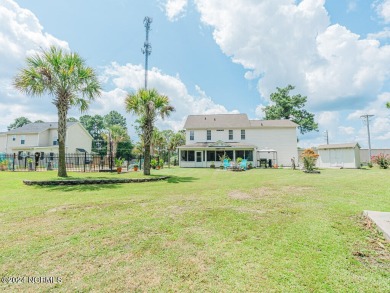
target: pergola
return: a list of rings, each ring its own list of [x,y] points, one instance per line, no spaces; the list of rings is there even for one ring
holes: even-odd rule
[[[264,164],[266,168],[268,164],[267,160],[268,158],[264,157],[262,159],[262,152],[263,154],[265,153],[272,154],[272,166],[275,166],[277,163],[277,151],[273,149],[270,149],[266,148],[264,149],[257,150],[257,151],[259,155],[258,156],[259,159],[257,160],[258,164],[257,168],[258,167],[261,167],[262,164]]]

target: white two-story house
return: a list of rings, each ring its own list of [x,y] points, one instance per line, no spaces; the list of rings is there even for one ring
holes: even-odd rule
[[[247,114],[219,114],[215,115],[189,115],[184,126],[186,133],[186,144],[182,146],[178,147],[179,153],[179,163],[180,167],[209,167],[213,162],[217,167],[221,165],[220,158],[225,155],[235,162],[238,157],[245,159],[254,166],[259,166],[263,164],[270,166],[278,165],[291,166],[291,159],[298,160],[297,141],[297,124],[289,120],[249,120]]]
[[[53,153],[54,154],[58,153],[58,122],[47,122],[45,123],[31,123],[7,132],[0,133],[0,152],[11,154],[18,154],[29,155],[38,152],[42,155]],[[78,122],[67,122],[67,130],[65,146],[65,153],[91,152],[92,142],[92,137],[84,127]]]

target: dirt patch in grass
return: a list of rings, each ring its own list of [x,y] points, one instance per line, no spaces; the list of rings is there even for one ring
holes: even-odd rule
[[[230,198],[235,199],[241,200],[252,199],[253,197],[253,196],[249,194],[238,190],[235,190],[230,192],[229,191],[228,195]]]
[[[313,187],[303,186],[283,186],[279,188],[263,187],[254,189],[249,192],[245,192],[238,190],[234,190],[228,193],[228,196],[233,199],[244,200],[254,199],[263,197],[274,196],[281,194],[305,195],[313,191],[314,189]]]
[[[382,233],[377,230],[376,225],[367,218],[363,216],[359,216],[357,220],[362,228],[369,232],[369,236],[367,238],[367,242],[365,247],[360,247],[356,249],[353,253],[353,255],[358,261],[367,266],[372,267],[385,269],[390,274],[390,242],[386,241],[383,237]]]

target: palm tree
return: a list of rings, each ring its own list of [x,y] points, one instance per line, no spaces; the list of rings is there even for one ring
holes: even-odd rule
[[[177,147],[185,144],[185,134],[181,131],[180,131],[171,136],[171,137],[168,144],[168,156],[169,154],[168,165],[170,169],[170,152],[174,152],[177,148]]]
[[[114,158],[116,158],[117,148],[119,143],[130,139],[126,129],[120,125],[113,125],[108,128],[108,132],[102,134],[102,137],[106,140],[108,145],[109,145],[111,141],[112,145],[112,149],[111,150],[113,159]],[[107,150],[108,155],[110,151],[108,147]]]
[[[53,96],[53,104],[57,107],[58,117],[58,132],[59,154],[58,177],[67,177],[65,158],[65,146],[67,125],[66,124],[68,110],[73,106],[79,107],[81,111],[85,111],[89,107],[89,102],[101,94],[101,87],[97,77],[93,69],[85,65],[85,61],[76,53],[67,53],[62,51],[62,49],[53,46],[47,50],[26,59],[27,67],[21,70],[14,80],[14,86],[20,91],[28,95],[39,96],[46,94]]]
[[[154,123],[159,115],[163,120],[167,116],[169,116],[171,112],[175,110],[174,107],[169,104],[169,100],[167,96],[161,95],[154,89],[149,90],[141,89],[134,94],[128,94],[125,100],[126,111],[138,115],[141,127],[143,140],[145,148],[144,149],[144,175],[150,175],[150,149],[154,126]]]

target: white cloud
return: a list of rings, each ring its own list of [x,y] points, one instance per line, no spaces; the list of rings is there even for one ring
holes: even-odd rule
[[[203,23],[214,28],[213,36],[223,53],[231,57],[233,62],[239,63],[246,69],[250,70],[244,75],[248,79],[260,78],[258,87],[262,96],[266,98],[278,87],[283,87],[289,84],[295,85],[298,92],[308,96],[308,106],[324,110],[334,108],[334,102],[338,102],[339,109],[346,109],[357,108],[371,100],[382,90],[385,82],[389,80],[390,69],[387,65],[390,61],[390,46],[381,46],[377,40],[371,39],[364,39],[338,24],[330,25],[330,18],[324,6],[325,0],[304,0],[299,2],[288,0],[259,1],[249,0],[234,0],[230,1],[216,0],[194,0],[197,8],[201,14],[201,19]]]
[[[170,21],[175,21],[184,15],[186,8],[188,4],[188,0],[166,0],[166,2],[162,5],[164,5],[164,9],[167,17]]]
[[[325,112],[321,112],[316,115],[319,125],[319,127],[323,128],[327,128],[331,126],[337,125],[339,122],[339,113],[334,111],[323,111]]]
[[[374,7],[375,7],[378,14],[384,21],[386,23],[390,23],[390,0],[385,0],[381,1],[377,1],[374,3]]]
[[[377,40],[390,38],[390,29],[389,27],[385,27],[383,30],[377,33],[372,33],[367,35],[367,38],[370,39],[377,39]]]
[[[55,106],[46,98],[32,98],[21,94],[14,89],[12,85],[12,79],[17,74],[17,69],[22,67],[27,56],[54,45],[61,47],[66,50],[69,50],[68,43],[58,39],[44,31],[42,26],[37,18],[31,11],[21,8],[16,2],[9,0],[2,0],[0,7],[0,17],[1,21],[0,32],[0,58],[1,62],[0,71],[0,109],[3,114],[0,124],[0,130],[6,130],[7,125],[13,122],[15,118],[22,116],[26,116],[33,121],[40,119],[48,121],[57,119],[56,115],[51,115],[55,111],[50,110]]]
[[[194,87],[198,95],[190,95],[185,85],[178,76],[173,76],[167,75],[157,68],[152,68],[148,73],[148,88],[156,88],[160,93],[168,96],[176,110],[168,119],[159,122],[159,126],[165,127],[170,127],[176,130],[181,130],[188,114],[211,114],[234,113],[238,113],[238,110],[229,111],[223,106],[215,103],[199,86]],[[104,78],[107,82],[111,80],[118,89],[123,90],[128,90],[133,92],[144,86],[144,68],[140,65],[127,64],[123,66],[113,62],[110,66],[106,67],[104,74]],[[111,104],[109,101],[103,104]]]
[[[256,107],[255,112],[255,114],[257,118],[264,119],[265,114],[264,112],[265,106],[261,104],[260,104]]]
[[[339,126],[338,128],[341,134],[351,135],[355,133],[355,128],[353,127],[349,127]]]

